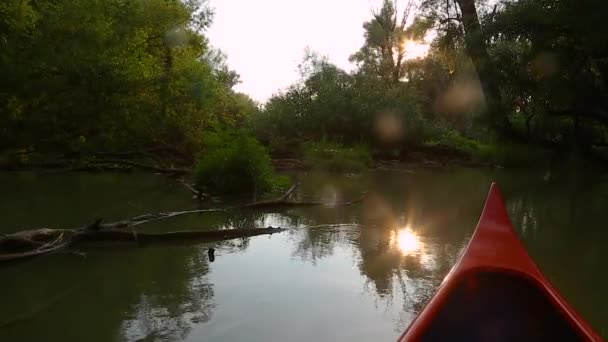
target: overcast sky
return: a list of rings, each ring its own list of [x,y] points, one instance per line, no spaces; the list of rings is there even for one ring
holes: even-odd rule
[[[304,49],[308,46],[313,50],[329,57],[330,61],[347,70],[353,69],[347,58],[363,45],[363,31],[362,24],[370,18],[372,8],[380,5],[382,0],[209,0],[215,11],[214,21],[208,32],[208,36],[213,46],[219,48],[227,54],[229,66],[240,74],[242,83],[237,86],[236,90],[247,94],[256,100],[263,102],[273,94],[286,87],[298,79],[297,66],[304,56]]]

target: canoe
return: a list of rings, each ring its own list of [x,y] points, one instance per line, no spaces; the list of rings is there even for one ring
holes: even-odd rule
[[[402,335],[399,341],[603,341],[592,328],[566,301],[548,281],[527,253],[512,227],[498,186],[492,183],[481,217],[468,245],[459,260],[446,277],[433,297]]]

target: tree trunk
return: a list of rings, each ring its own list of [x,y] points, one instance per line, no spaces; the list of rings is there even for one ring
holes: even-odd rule
[[[477,13],[475,2],[474,0],[455,0],[460,8],[462,15],[462,21],[465,32],[465,43],[467,51],[473,63],[479,78],[486,99],[488,118],[494,128],[501,135],[507,134],[511,131],[511,126],[507,116],[507,112],[503,103],[498,83],[498,75],[494,67],[491,62],[488,52],[487,47]]]
[[[160,103],[161,107],[160,112],[162,120],[166,120],[167,116],[169,96],[169,91],[171,72],[173,63],[173,59],[172,52],[170,47],[165,47],[165,58],[163,68],[163,74],[161,78],[160,91]]]

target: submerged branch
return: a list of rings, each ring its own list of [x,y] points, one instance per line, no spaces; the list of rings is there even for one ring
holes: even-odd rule
[[[191,214],[196,214],[208,212],[222,212],[226,209],[216,208],[213,209],[204,209],[192,210],[169,212],[162,212],[149,214],[145,214],[133,217],[125,220],[109,223],[104,224],[100,222],[96,227],[89,228],[88,230],[116,229],[138,226],[144,224],[157,220],[171,218]]]
[[[62,244],[55,245],[52,247],[44,249],[38,249],[31,251],[19,253],[0,254],[0,262],[11,261],[29,258],[42,255],[52,253],[66,248],[70,245],[69,241]]]
[[[282,228],[277,228],[269,227],[267,228],[255,228],[235,229],[200,231],[196,230],[174,231],[163,233],[134,233],[129,231],[114,229],[104,230],[93,232],[82,232],[74,236],[75,241],[91,241],[95,242],[102,241],[128,241],[140,243],[147,243],[175,241],[184,240],[200,242],[211,242],[262,235],[272,234],[281,232],[287,229]]]
[[[257,202],[225,208],[203,209],[145,214],[114,222],[104,224],[102,218],[96,219],[93,223],[74,229],[56,229],[44,228],[22,231],[6,235],[0,237],[0,262],[19,260],[52,253],[77,247],[81,242],[91,242],[108,241],[113,242],[128,241],[140,244],[181,240],[201,242],[210,242],[282,232],[284,228],[259,228],[212,230],[203,231],[198,230],[175,231],[160,233],[143,233],[135,231],[135,227],[154,221],[190,214],[197,214],[209,212],[222,212],[234,210],[253,209],[273,209],[286,207],[307,206],[346,206],[361,202],[365,197],[366,193],[354,200],[338,203],[330,203],[318,201],[297,201],[289,199],[300,184],[296,183],[280,196],[275,199]]]
[[[97,159],[94,164],[109,165],[123,165],[141,169],[154,172],[166,174],[179,175],[187,174],[191,172],[191,170],[186,168],[165,168],[153,165],[150,165],[123,159]]]
[[[205,193],[198,190],[192,185],[188,183],[183,180],[179,180],[177,181],[181,184],[189,191],[194,194],[195,199],[200,200],[211,197],[210,195]]]
[[[162,233],[142,233],[129,230],[116,229],[116,228],[98,230],[76,229],[56,229],[57,237],[47,244],[42,248],[29,251],[0,254],[0,262],[14,261],[52,253],[59,251],[78,247],[81,243],[100,242],[135,242],[139,244],[161,243],[177,241],[200,242],[211,242],[278,233],[287,230],[282,228],[277,228],[270,227],[266,228],[257,228],[214,230],[205,231],[199,230],[174,231]],[[48,236],[45,228],[31,231],[33,237],[38,238],[37,234]],[[3,239],[10,238],[15,238],[10,236],[0,237],[0,245]]]

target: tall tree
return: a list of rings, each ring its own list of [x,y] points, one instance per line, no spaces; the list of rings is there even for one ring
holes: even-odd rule
[[[608,102],[605,95],[608,84],[608,32],[603,24],[604,19],[601,14],[608,10],[608,3],[598,0],[575,1],[571,0],[521,0],[516,2],[510,2],[487,24],[489,35],[494,43],[491,53],[502,60],[500,64],[507,91],[516,97],[516,107],[523,105],[534,110],[525,117],[536,122],[536,138],[545,142],[587,149],[597,142],[603,144],[606,140],[606,127],[608,123]],[[532,136],[532,127],[528,123],[527,129]]]
[[[0,3],[0,149],[29,148],[53,151],[134,148],[164,143],[192,147],[198,142],[203,131],[219,122],[231,124],[243,114],[235,112],[245,108],[243,99],[235,95],[232,89],[239,77],[225,65],[223,56],[209,46],[203,31],[211,24],[212,13],[206,0],[53,0],[10,0]]]
[[[500,133],[508,133],[511,129],[507,111],[504,105],[498,82],[499,82],[497,71],[489,56],[486,38],[482,29],[478,15],[476,5],[474,0],[455,0],[460,8],[465,35],[465,42],[468,53],[474,65],[480,80],[486,99],[488,106],[488,113],[492,120],[491,123]]]
[[[455,33],[454,27],[460,26],[464,35],[465,48],[473,64],[482,87],[487,107],[485,116],[487,124],[494,128],[496,132],[502,135],[510,135],[512,131],[507,109],[503,101],[499,83],[499,75],[488,51],[488,38],[484,32],[475,0],[425,0],[422,7],[431,11],[435,19],[441,24],[445,26],[446,33],[451,34]]]
[[[397,1],[384,0],[382,7],[378,10],[372,11],[373,19],[363,24],[365,32],[365,42],[362,48],[356,53],[351,56],[351,60],[357,63],[359,67],[371,74],[375,74],[387,81],[394,82],[398,82],[404,77],[404,60],[406,52],[405,43],[409,39],[411,34],[407,26],[413,4],[410,0],[401,13],[398,12]]]

